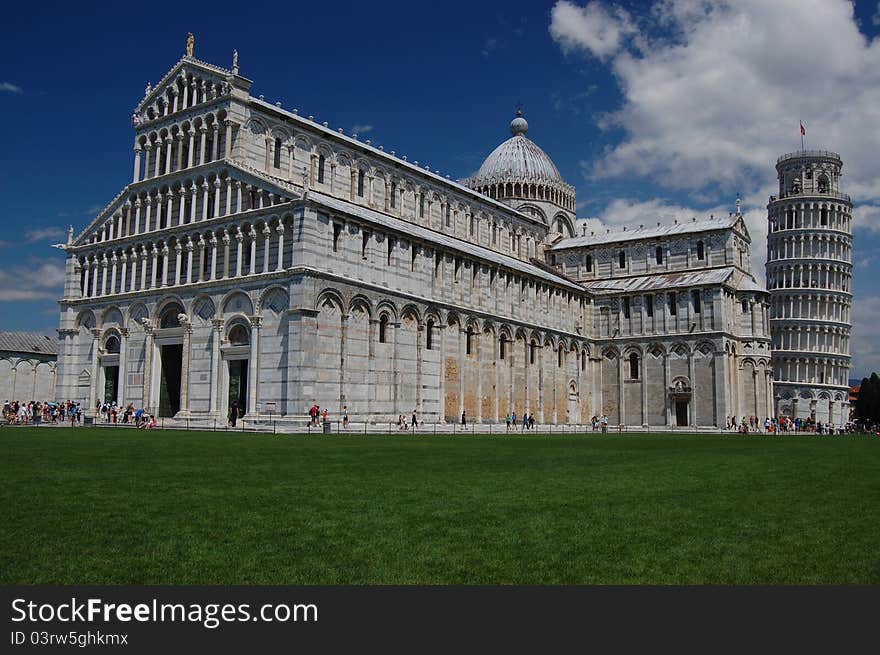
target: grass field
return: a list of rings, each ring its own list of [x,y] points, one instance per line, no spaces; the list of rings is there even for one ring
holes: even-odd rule
[[[674,435],[465,437],[379,436],[289,436],[99,429],[4,429],[0,430],[0,583],[124,584],[630,584],[773,584],[880,583],[880,439],[865,437],[767,437]]]

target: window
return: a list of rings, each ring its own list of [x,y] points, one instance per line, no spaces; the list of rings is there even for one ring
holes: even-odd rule
[[[337,223],[333,223],[333,252],[338,252],[338,243],[342,230],[342,225]]]
[[[560,369],[563,365],[564,350],[562,346],[561,345],[558,349],[557,354],[557,364]]]
[[[411,271],[415,271],[415,266],[417,254],[417,249],[415,244],[411,244],[410,248],[411,252]]]
[[[619,254],[619,267],[621,268],[625,268],[626,266],[626,254],[624,251],[620,251]]]
[[[394,246],[394,240],[389,237],[387,240],[387,265],[390,266],[392,265],[393,250]]]
[[[107,340],[105,344],[105,353],[114,353],[118,354],[120,351],[120,341],[118,337],[114,336],[110,336]]]
[[[390,205],[391,209],[396,208],[396,203],[397,187],[396,182],[392,182],[390,188]]]
[[[433,338],[434,322],[432,319],[428,319],[426,326],[426,350],[433,350]]]
[[[367,248],[369,244],[370,236],[368,232],[364,231],[362,234],[362,259],[367,259]]]
[[[635,380],[639,380],[639,356],[635,353],[631,353],[629,356],[629,375],[630,379]]]
[[[423,194],[419,194],[419,218],[424,218],[425,208],[425,203],[424,196]]]
[[[699,290],[692,290],[692,296],[693,310],[695,314],[699,314],[701,311],[701,295]]]
[[[535,364],[537,345],[535,341],[530,342],[529,355],[529,364]]]
[[[670,292],[668,298],[669,309],[670,315],[674,316],[677,315],[677,300],[675,292]]]
[[[741,302],[741,308],[743,313],[747,313],[749,308],[748,307],[748,300],[744,298]]]
[[[492,225],[491,236],[491,243],[492,245],[496,245],[497,241],[497,225],[493,223]]]
[[[646,295],[644,298],[645,307],[646,309],[646,314],[648,318],[653,317],[653,295]]]
[[[469,326],[466,331],[466,344],[465,342],[466,350],[466,355],[471,355],[472,353],[473,329]]]
[[[364,196],[364,171],[359,169],[357,179],[357,194],[360,198]]]
[[[822,226],[827,226],[828,224],[828,212],[827,208],[822,208],[820,211],[820,222]]]
[[[663,250],[661,246],[657,246],[655,252],[655,256],[656,264],[663,264]]]
[[[507,343],[506,336],[502,335],[500,338],[499,347],[499,359],[504,360],[506,357],[506,345]]]
[[[630,297],[623,297],[623,314],[625,319],[630,319]]]
[[[248,243],[243,248],[243,263],[244,267],[249,269],[251,264],[251,250]]]
[[[586,268],[587,272],[592,272],[593,268],[593,262],[592,257],[590,254],[586,255]]]
[[[697,260],[704,260],[705,256],[704,241],[697,241]]]
[[[474,236],[475,232],[475,217],[471,214],[469,221],[469,232],[470,236]]]
[[[275,137],[274,159],[273,164],[275,168],[280,168],[281,164],[281,153],[282,141],[280,137]]]
[[[451,227],[451,212],[450,205],[448,204],[446,205],[445,216],[445,222],[447,227]]]
[[[248,331],[243,325],[237,324],[231,328],[228,334],[228,341],[230,345],[235,346],[247,345],[250,343]]]
[[[586,370],[586,366],[587,356],[585,351],[584,350],[581,354],[581,370],[584,371]]]
[[[317,179],[318,183],[324,183],[325,161],[325,155],[321,154],[318,159],[318,168]]]
[[[386,314],[382,314],[380,318],[379,323],[379,343],[386,343],[388,318]]]

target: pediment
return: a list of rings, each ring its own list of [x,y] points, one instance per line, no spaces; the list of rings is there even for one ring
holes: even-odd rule
[[[160,117],[166,113],[166,105],[173,108],[174,104],[174,94],[178,96],[178,110],[183,109],[182,102],[185,83],[191,86],[187,93],[187,100],[191,102],[189,95],[192,91],[192,83],[201,85],[203,96],[210,99],[230,94],[233,75],[232,71],[210,64],[188,56],[183,56],[155,87],[148,85],[143,98],[138,104],[132,116],[133,124],[137,126]]]
[[[739,216],[733,226],[735,232],[736,232],[743,236],[747,241],[751,242],[751,240],[749,232],[743,217]]]

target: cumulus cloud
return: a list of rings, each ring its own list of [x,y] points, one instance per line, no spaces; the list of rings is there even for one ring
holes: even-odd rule
[[[352,134],[359,134],[357,135],[365,134],[371,132],[374,128],[374,126],[367,124],[355,124],[351,129]]]
[[[64,267],[62,263],[48,261],[32,266],[17,266],[6,270],[0,269],[0,301],[41,300],[56,300],[61,296],[64,279]]]
[[[23,94],[23,90],[20,86],[7,82],[0,82],[0,92],[9,92],[21,95]]]
[[[664,0],[636,21],[605,2],[592,1],[583,6],[560,0],[551,11],[550,33],[564,52],[580,51],[607,61],[624,97],[620,106],[600,119],[600,128],[620,130],[624,136],[596,160],[586,163],[586,176],[592,180],[636,175],[660,181],[670,189],[729,194],[741,189],[747,196],[774,175],[773,167],[779,155],[800,148],[799,119],[808,127],[806,147],[836,150],[845,158],[844,190],[862,201],[880,197],[880,177],[876,176],[876,154],[880,147],[880,51],[880,40],[869,40],[859,31],[852,4],[844,0],[741,0],[735,2],[709,2],[705,0]]]
[[[605,60],[619,52],[628,37],[638,31],[626,10],[618,7],[607,8],[603,3],[596,1],[589,2],[583,7],[567,0],[561,0],[555,4],[551,11],[550,33],[566,52],[582,50],[601,60]]]

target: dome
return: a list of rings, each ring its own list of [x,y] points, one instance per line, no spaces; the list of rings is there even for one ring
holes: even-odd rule
[[[472,186],[478,186],[482,184],[512,181],[543,182],[552,182],[565,183],[557,168],[550,158],[537,144],[525,137],[529,125],[518,111],[517,116],[510,122],[510,130],[513,136],[498,146],[485,160],[478,171],[469,181]]]

